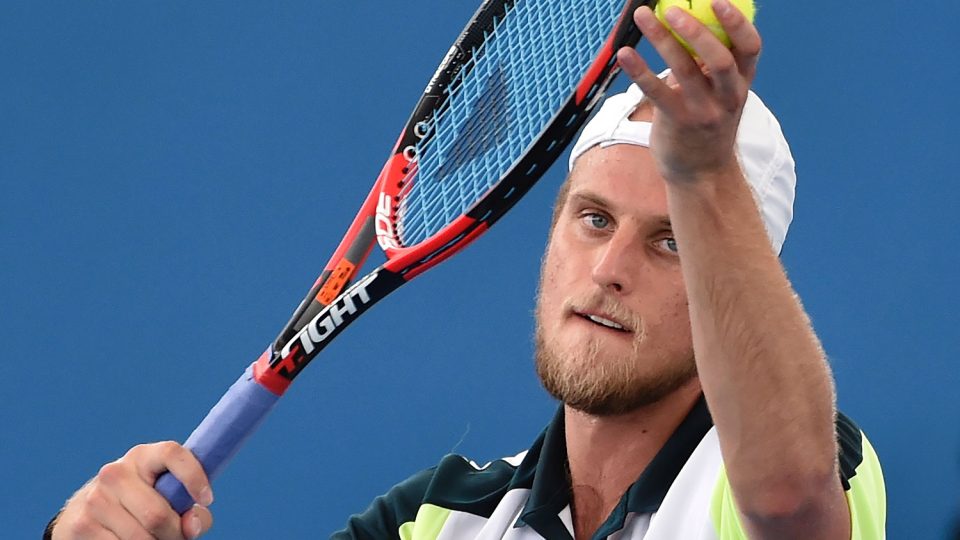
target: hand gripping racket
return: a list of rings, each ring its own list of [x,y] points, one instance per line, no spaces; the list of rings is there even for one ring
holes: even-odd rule
[[[621,46],[635,46],[641,35],[632,20],[633,10],[654,0],[485,0],[451,48],[427,86],[367,198],[329,262],[278,337],[221,398],[184,444],[200,461],[212,480],[257,427],[303,368],[348,325],[383,297],[466,246],[508,211],[560,155],[619,70],[614,57]],[[155,485],[181,515],[194,504],[184,487],[167,472]],[[376,243],[386,254],[386,263],[353,281]]]

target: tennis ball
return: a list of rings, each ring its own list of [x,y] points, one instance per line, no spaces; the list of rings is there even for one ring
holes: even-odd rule
[[[684,10],[691,14],[700,21],[729,49],[732,45],[730,39],[716,17],[711,5],[711,0],[658,0],[655,10],[657,18],[670,29],[670,25],[666,21],[665,16],[668,8],[675,6]],[[753,0],[730,0],[732,4],[742,12],[749,21],[753,22],[755,14],[755,5]],[[671,29],[674,35],[691,54],[696,54],[691,47]]]

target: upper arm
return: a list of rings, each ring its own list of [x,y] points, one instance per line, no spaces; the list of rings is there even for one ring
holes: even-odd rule
[[[885,537],[886,498],[882,473],[876,452],[861,430],[842,413],[838,413],[837,424],[837,433],[839,445],[840,481],[846,505],[843,509],[849,512],[851,540],[873,540]],[[725,471],[721,470],[714,492],[711,505],[711,518],[719,540],[739,540],[748,538],[729,483]],[[803,533],[794,529],[795,533]]]

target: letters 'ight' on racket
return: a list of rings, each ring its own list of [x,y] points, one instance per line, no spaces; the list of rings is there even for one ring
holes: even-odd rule
[[[634,46],[641,37],[631,18],[634,10],[655,0],[487,0],[481,5],[433,75],[374,186],[323,272],[275,341],[226,392],[184,444],[197,456],[212,480],[268,413],[296,376],[344,328],[380,299],[464,247],[484,232],[519,200],[562,153],[618,71],[614,54],[621,46]],[[169,472],[158,479],[156,487],[181,514],[194,504],[182,485]],[[354,282],[354,278],[376,243],[386,253],[386,262]]]

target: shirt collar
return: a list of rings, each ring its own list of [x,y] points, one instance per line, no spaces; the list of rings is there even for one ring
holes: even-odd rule
[[[570,504],[570,491],[565,440],[564,410],[562,404],[550,423],[533,444],[515,473],[510,488],[526,488],[531,490],[529,498],[516,523],[517,527],[529,525],[546,538],[570,537],[559,517],[560,512]],[[689,457],[713,424],[704,398],[702,394],[690,411],[643,472],[627,491],[606,521],[594,537],[603,538],[622,528],[629,513],[652,513],[658,510],[667,492]]]
[[[559,517],[559,513],[570,504],[570,487],[567,471],[567,454],[565,442],[565,427],[563,406],[561,404],[550,423],[533,444],[518,468],[509,489],[524,488],[532,490],[528,499],[514,527],[529,525],[546,538],[564,538],[570,536]]]

